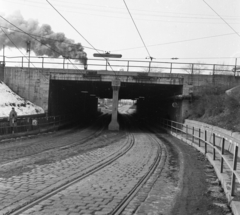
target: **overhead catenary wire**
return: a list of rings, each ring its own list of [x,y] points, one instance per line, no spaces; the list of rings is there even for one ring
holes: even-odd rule
[[[67,22],[82,38],[92,47],[93,47],[94,50],[99,53],[99,52],[86,38],[72,25],[59,11],[47,0],[46,0],[51,7]],[[109,62],[108,62],[107,58],[103,57],[106,61],[107,63],[110,67],[116,76],[116,73],[113,69]]]
[[[124,3],[130,16],[132,20],[139,35],[141,39],[148,54],[150,59],[152,60],[153,59],[150,54],[146,45],[140,33],[140,31],[139,31],[137,26],[131,14],[129,9],[128,8],[127,4],[126,4],[125,0],[123,0]]]
[[[200,20],[206,20],[207,22],[186,21],[170,20],[168,19],[170,18],[177,19],[181,18],[182,19],[195,19],[194,17],[172,16],[164,16],[157,14],[158,15],[146,14],[138,14],[141,16],[161,16],[159,17],[164,19],[151,19],[139,18],[135,17],[135,20],[151,21],[156,22],[172,23],[191,24],[201,24],[222,25],[226,23],[218,22],[209,22],[207,17],[199,17]],[[85,10],[80,13],[80,15],[98,16],[103,17],[107,17],[119,19],[128,19],[128,17],[122,16],[116,16],[106,15],[106,11],[108,13],[120,14],[117,12],[106,10],[105,12],[98,9],[97,12],[104,12],[104,16],[103,14],[89,13],[88,12],[86,13],[85,11],[93,11],[93,9],[85,9],[82,7],[75,7],[74,6],[74,10],[69,10],[67,6],[65,6],[64,9],[65,12],[75,13],[79,14],[79,10],[84,9]],[[42,6],[44,5],[34,5],[34,2],[32,6],[32,4],[27,4],[28,6],[41,8],[50,9]],[[208,18],[213,20],[213,21],[218,19],[219,20],[218,18],[210,18],[212,17]],[[234,22],[230,24],[234,24],[236,25],[240,23],[238,22]],[[230,19],[238,19],[238,17],[234,16],[234,18],[227,18]],[[189,14],[192,15],[198,15],[196,14]],[[20,2],[15,2],[15,4],[18,3]],[[12,2],[9,0],[8,0],[8,2]],[[77,10],[75,10],[75,9],[79,9]],[[198,19],[198,17],[195,18]],[[40,2],[35,2],[38,3]],[[180,13],[183,14],[185,13]],[[169,18],[167,19],[164,18]]]
[[[32,66],[36,68],[34,64],[31,62],[30,61],[30,59],[25,55],[23,53],[11,39],[8,34],[4,31],[2,27],[0,27],[2,31],[9,40],[18,50],[23,56],[24,57],[29,61],[32,65]]]
[[[51,7],[66,21],[80,36],[91,46],[93,47],[93,49],[97,51],[97,50],[84,36],[70,23],[57,9],[47,0],[46,0]]]
[[[240,34],[230,25],[229,24],[229,23],[218,14],[205,0],[202,1],[214,12],[214,13],[218,15],[218,17],[222,19],[225,23],[226,24],[240,37]]]
[[[185,59],[197,59],[195,60],[200,59],[234,59],[237,57],[178,57],[177,60]],[[156,57],[153,59],[158,60],[158,59],[165,60],[175,60],[177,59],[173,59],[172,57]],[[130,58],[123,58],[123,60],[137,59],[142,60],[147,59],[145,58],[139,58],[141,57],[137,58],[133,58],[129,57]]]
[[[108,6],[92,4],[85,4],[81,2],[81,6],[79,6],[79,2],[71,2],[71,4],[70,5],[69,1],[58,1],[58,5],[65,8],[67,7],[71,8],[74,7],[74,9],[78,9],[89,10],[94,11],[92,10],[101,11],[101,7],[103,12],[108,12],[121,13],[125,13],[122,11],[110,11],[109,8],[111,8],[117,10],[125,10],[125,8],[119,7]],[[150,12],[151,13],[145,15],[154,16],[163,16],[158,14],[160,14],[160,13],[171,14],[179,14],[182,16],[173,16],[179,18],[184,18],[211,19],[218,19],[210,16],[213,16],[211,15],[187,13],[181,13],[161,11],[154,11],[135,9],[130,10],[133,11],[143,11],[141,12],[146,13]],[[42,2],[30,0],[24,0],[24,4],[27,5],[35,7],[39,7],[40,5],[44,6]],[[239,16],[224,16],[227,18],[232,19],[238,19]],[[16,3],[20,1],[19,0],[16,2],[13,0],[8,0],[8,2],[12,2]],[[97,9],[93,9],[92,7],[97,7]],[[171,16],[165,16],[168,17],[173,17]],[[202,17],[197,17],[197,16],[201,16]],[[153,14],[153,13],[157,13],[157,14]],[[28,4],[25,3],[28,2]],[[184,14],[185,16],[185,17],[183,16]],[[90,6],[91,8],[88,7]],[[143,15],[145,14],[140,14]]]
[[[168,42],[164,43],[156,44],[148,45],[148,47],[151,47],[165,45],[174,44],[178,43],[189,42],[197,40],[201,40],[206,39],[218,37],[232,35],[236,34],[234,33],[231,33],[227,34],[223,34],[210,36],[204,37],[195,38],[183,40],[177,41]],[[134,47],[122,49],[112,50],[110,51],[124,51],[128,50],[139,49],[144,48],[144,46],[140,46],[138,47]]]
[[[48,48],[57,53],[60,55],[62,55],[62,53],[59,53],[59,52],[55,50],[51,47],[45,44],[44,44],[40,41],[32,36],[28,33],[24,31],[9,21],[2,16],[0,14],[0,17],[13,26],[18,29],[22,32],[27,35],[33,39],[37,41]],[[75,64],[71,62],[71,60],[67,58],[67,60],[76,68],[74,69],[78,69]]]

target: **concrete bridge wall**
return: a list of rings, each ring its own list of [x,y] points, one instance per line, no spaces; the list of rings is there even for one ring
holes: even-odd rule
[[[50,79],[75,80],[73,79],[83,80],[83,74],[86,74],[86,71],[82,70],[76,71],[77,70],[49,69],[28,68],[10,67],[0,67],[0,80],[2,80],[14,91],[22,97],[44,108],[46,112],[48,109],[49,91]],[[199,86],[217,84],[221,84],[229,86],[240,85],[240,77],[221,75],[210,76],[208,75],[199,75],[159,73],[149,73],[148,76],[156,78],[156,83],[161,84],[183,84],[183,90],[182,94],[189,95],[189,93],[193,93],[197,90]],[[139,74],[135,72],[118,72],[116,77],[120,77],[121,81],[136,83],[140,80],[133,79]],[[100,81],[111,81],[116,75],[107,71],[97,71],[97,74],[101,76]],[[183,116],[188,109],[188,101],[183,101],[181,106],[180,115]]]

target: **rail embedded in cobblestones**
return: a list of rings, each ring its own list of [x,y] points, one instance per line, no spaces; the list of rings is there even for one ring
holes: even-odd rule
[[[148,135],[149,138],[152,139],[152,142],[156,142],[158,147],[157,148],[157,155],[154,160],[154,161],[150,167],[149,166],[149,170],[138,182],[129,192],[125,197],[114,210],[110,213],[108,214],[113,215],[120,215],[124,211],[127,206],[146,182],[151,176],[159,165],[160,161],[162,160],[164,156],[162,155],[166,154],[165,149],[165,148],[160,145],[159,141],[160,140],[155,137]]]
[[[12,153],[12,155],[10,161],[8,161],[2,162],[0,159],[0,167],[1,169],[10,165],[15,165],[20,162],[22,162],[25,160],[27,160],[34,157],[36,158],[38,155],[38,157],[44,154],[52,152],[53,154],[58,148],[61,150],[65,149],[64,150],[75,147],[75,146],[79,146],[91,140],[91,139],[99,137],[103,132],[104,128],[104,127],[99,128],[101,129],[93,130],[85,136],[81,136],[81,138],[79,138],[79,136],[77,140],[63,145],[65,146],[60,147],[59,145],[53,145],[52,147],[50,143],[43,151],[38,152],[39,150],[39,146],[41,149],[45,142],[52,139],[52,137],[51,136],[46,139],[44,139],[44,143],[38,142],[40,141],[37,141],[38,145],[35,148],[34,153],[27,155],[24,153],[20,155],[19,150],[18,153],[15,151],[17,159],[14,158]],[[85,129],[80,132],[81,133],[87,129]],[[0,154],[1,156],[1,151]]]
[[[133,139],[130,134],[126,140],[126,142],[117,150],[109,155],[104,157],[90,165],[90,163],[85,169],[81,169],[75,172],[71,175],[66,175],[64,180],[61,181],[49,187],[48,187],[47,191],[43,191],[38,194],[36,198],[32,197],[32,199],[26,202],[19,206],[19,203],[17,203],[15,209],[13,206],[7,209],[7,212],[4,214],[14,214],[14,215],[23,213],[23,212],[37,204],[54,195],[62,190],[63,190],[72,185],[82,180],[92,174],[98,171],[116,160],[120,157],[122,156],[130,150],[134,144],[134,139]]]
[[[206,155],[210,156],[209,158],[213,160],[213,162],[217,162],[219,167],[220,172],[219,176],[224,173],[227,174],[231,182],[226,184],[231,184],[224,187],[225,192],[229,200],[231,202],[238,193],[239,197],[240,177],[240,173],[237,168],[239,155],[238,150],[240,141],[237,139],[222,133],[214,131],[211,129],[204,128],[191,126],[181,123],[165,119],[161,119],[161,124],[162,128],[166,129],[176,136],[180,137],[190,144],[202,150]]]

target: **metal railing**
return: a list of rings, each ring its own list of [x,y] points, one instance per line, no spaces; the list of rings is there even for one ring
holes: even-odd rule
[[[71,122],[74,118],[69,115],[67,116],[56,116],[32,117],[18,118],[14,126],[10,126],[10,122],[6,119],[1,122],[0,123],[0,137],[1,135],[14,134],[24,132],[41,131],[41,129],[56,129],[61,125]]]
[[[217,74],[226,75],[240,75],[238,74],[240,71],[239,66],[235,65],[214,64],[194,63],[167,62],[152,61],[146,60],[139,61],[135,60],[115,59],[104,59],[89,58],[87,61],[87,70],[101,70],[119,72],[144,72],[167,73],[175,73],[194,74],[219,75]],[[33,68],[48,68],[81,70],[85,69],[84,66],[79,59],[60,58],[46,57],[36,57],[32,56],[28,58],[20,56],[13,57],[1,56],[0,54],[0,59],[2,58],[1,64],[10,67]]]
[[[220,173],[222,173],[226,170],[231,170],[231,184],[230,195],[234,197],[235,191],[236,182],[240,183],[240,173],[237,172],[239,140],[229,136],[227,136],[219,132],[214,132],[213,130],[203,129],[198,127],[190,126],[180,123],[162,118],[161,122],[161,126],[166,129],[170,130],[170,131],[183,137],[187,140],[194,144],[195,144],[199,147],[204,147],[205,154],[210,153],[212,149],[212,159],[215,161],[219,155],[220,159]]]

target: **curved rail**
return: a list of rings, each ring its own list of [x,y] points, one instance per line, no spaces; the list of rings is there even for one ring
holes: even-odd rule
[[[49,198],[59,192],[67,188],[68,187],[77,183],[96,172],[110,164],[125,154],[133,147],[134,143],[134,138],[130,135],[129,134],[127,141],[121,150],[118,151],[112,154],[108,157],[103,158],[101,161],[85,170],[83,174],[82,172],[74,174],[74,176],[70,179],[64,184],[60,186],[59,186],[52,191],[47,193],[48,194],[43,195],[39,198],[35,199],[22,207],[19,208],[15,210],[8,214],[10,214],[15,215],[20,214],[27,210],[28,209]],[[79,174],[77,177],[75,174]]]
[[[76,141],[75,141],[62,145],[58,145],[50,147],[47,147],[47,149],[44,149],[40,152],[33,153],[29,155],[25,156],[15,159],[11,159],[11,161],[1,162],[0,163],[0,167],[3,167],[12,163],[21,162],[21,160],[32,157],[33,156],[39,155],[55,150],[59,148],[60,150],[62,149],[66,149],[81,145],[89,141],[94,138],[99,137],[102,133],[105,127],[105,123],[102,124],[104,125],[100,127],[100,129],[93,131],[95,132],[88,133],[90,134]],[[42,140],[45,142],[54,138],[50,137],[49,138]],[[41,145],[41,141],[36,141],[37,145]],[[107,120],[105,117],[104,122]],[[100,122],[97,121],[95,124]],[[80,132],[87,130],[85,129]],[[31,145],[33,144],[35,143],[31,143]]]
[[[111,215],[117,215],[121,214],[126,207],[135,196],[142,187],[151,176],[156,169],[158,167],[161,160],[164,156],[162,155],[165,154],[165,150],[164,148],[160,146],[158,138],[153,138],[152,136],[148,135],[152,140],[156,141],[158,146],[157,155],[154,160],[154,161],[150,167],[148,172],[143,176],[133,188],[133,189],[129,191],[129,192],[119,204],[110,214]],[[159,152],[162,150],[162,153]]]

